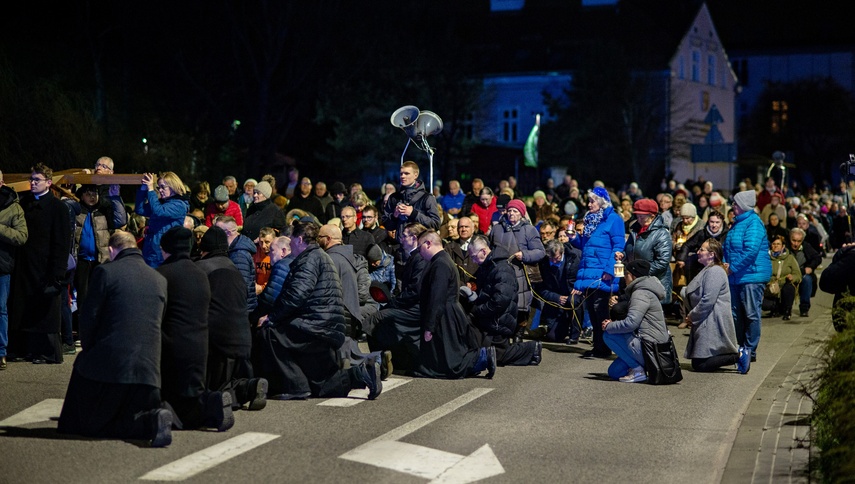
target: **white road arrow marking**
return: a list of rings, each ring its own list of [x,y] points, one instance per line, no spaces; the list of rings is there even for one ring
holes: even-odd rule
[[[504,469],[488,445],[484,445],[468,456],[461,455],[398,441],[400,439],[493,390],[486,388],[477,388],[447,403],[340,456],[344,459],[393,470],[432,480],[437,483],[468,483],[504,473]]]
[[[141,480],[174,481],[184,480],[227,461],[233,458],[279,437],[279,435],[251,432],[247,432],[210,447],[206,448],[147,473],[140,478]]]
[[[64,399],[46,399],[6,419],[0,421],[0,427],[15,427],[44,421],[48,421],[59,416],[63,405]]]

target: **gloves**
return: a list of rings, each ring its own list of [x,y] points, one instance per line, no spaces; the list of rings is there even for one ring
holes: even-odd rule
[[[477,298],[477,294],[472,291],[468,286],[461,286],[459,290],[459,294],[462,296],[467,298],[469,302],[474,302]]]

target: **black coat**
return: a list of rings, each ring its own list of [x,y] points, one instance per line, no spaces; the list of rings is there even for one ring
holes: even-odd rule
[[[216,252],[208,254],[195,263],[206,274],[211,292],[211,302],[207,309],[209,352],[232,358],[250,358],[251,342],[251,333],[247,318],[247,304],[246,289],[243,277],[225,253]]]
[[[309,213],[317,218],[317,219],[322,220],[326,219],[326,215],[325,210],[320,200],[315,195],[310,193],[310,196],[304,198],[300,193],[295,193],[293,197],[289,201],[287,208],[288,211],[295,209],[299,209]]]
[[[26,243],[19,248],[13,273],[12,290],[10,300],[10,328],[27,330],[42,333],[58,333],[60,329],[60,291],[63,290],[71,248],[71,228],[72,224],[67,206],[49,191],[37,200],[31,191],[22,196],[21,202],[29,235]]]
[[[441,219],[435,197],[426,191],[423,182],[417,181],[412,187],[401,187],[388,198],[384,206],[381,221],[383,226],[389,231],[395,231],[396,239],[400,244],[403,236],[403,229],[410,223],[416,222],[435,230],[439,230]],[[413,207],[412,213],[407,217],[395,217],[394,213],[398,203],[404,203]]]
[[[401,309],[417,307],[420,302],[420,296],[422,285],[422,278],[428,263],[421,256],[418,250],[414,250],[409,256],[399,274],[395,274],[400,284],[400,292],[390,301],[389,307]]]
[[[499,246],[494,249],[475,273],[478,292],[478,296],[472,307],[475,325],[483,332],[492,336],[498,335],[507,336],[513,335],[517,327],[517,299],[518,285],[514,269],[508,260],[509,255],[503,247]]]
[[[345,334],[345,326],[344,303],[341,285],[332,259],[317,244],[310,244],[291,264],[288,276],[269,316],[274,326],[274,333],[282,333],[280,340],[287,340],[283,332],[278,330],[277,326],[289,325],[328,344],[335,349],[340,348],[344,342]]]
[[[415,372],[417,376],[453,379],[467,377],[479,355],[482,337],[470,323],[468,318],[458,299],[459,283],[456,269],[447,253],[440,250],[429,262],[422,281],[421,294],[421,308],[422,338],[420,344],[419,361]],[[424,331],[429,331],[432,335],[431,341],[425,341]]]
[[[260,229],[264,227],[273,227],[280,235],[287,225],[284,212],[269,199],[257,203],[253,203],[247,210],[241,234],[253,241],[259,236]]]
[[[161,327],[161,340],[162,354],[161,361],[162,393],[163,399],[168,401],[174,398],[198,397],[205,391],[206,371],[208,352],[208,308],[211,301],[211,294],[207,274],[190,259],[188,254],[174,254],[167,259],[156,269],[167,281],[167,304]]]
[[[470,257],[468,251],[462,250],[460,241],[451,241],[445,244],[444,249],[451,257],[452,261],[457,267],[461,283],[464,284],[474,281],[474,276],[479,266],[473,262]]]
[[[79,318],[82,352],[77,355],[74,364],[74,369],[87,379],[105,383],[142,384],[161,388],[161,321],[164,315],[167,296],[167,280],[147,265],[139,249],[124,249],[112,262],[99,265],[92,271],[87,298],[82,302]]]
[[[374,237],[369,233],[357,228],[356,227],[353,231],[349,232],[342,230],[342,242],[353,247],[353,252],[363,257],[367,258],[369,249],[374,243]]]
[[[547,256],[540,261],[540,271],[543,281],[535,284],[535,290],[545,300],[555,304],[560,304],[560,296],[570,296],[576,282],[576,278],[582,255],[579,249],[568,243],[564,245],[564,257],[562,263],[558,266],[553,266]],[[552,327],[560,318],[571,317],[570,312],[549,304],[543,304],[541,314],[541,325]],[[570,306],[569,299],[565,307]]]

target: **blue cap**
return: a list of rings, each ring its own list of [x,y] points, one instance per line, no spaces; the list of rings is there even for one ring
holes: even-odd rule
[[[606,200],[610,200],[610,197],[606,189],[602,187],[595,187],[590,191],[594,194]]]

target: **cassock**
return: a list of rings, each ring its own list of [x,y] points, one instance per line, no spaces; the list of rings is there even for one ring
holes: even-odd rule
[[[474,366],[479,357],[481,335],[470,323],[468,318],[458,299],[458,292],[460,286],[457,269],[446,251],[440,251],[429,261],[422,280],[420,300],[422,331],[418,364],[414,373],[420,377],[456,379],[466,377]],[[429,331],[433,334],[431,341],[424,341],[424,331]]]

